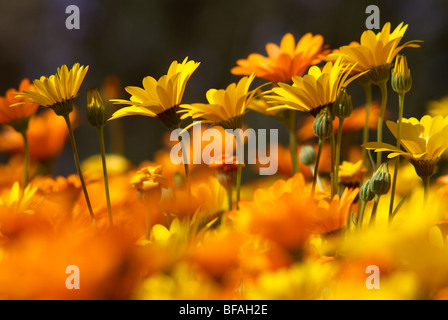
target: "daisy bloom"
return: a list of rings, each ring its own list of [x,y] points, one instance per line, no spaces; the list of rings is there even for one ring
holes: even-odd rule
[[[82,173],[75,139],[69,115],[73,110],[73,101],[78,94],[79,89],[84,79],[89,67],[82,66],[78,63],[75,63],[70,71],[66,65],[57,69],[57,73],[48,77],[43,76],[39,79],[34,80],[33,83],[38,92],[26,91],[16,94],[16,97],[25,97],[30,99],[26,101],[38,103],[42,106],[51,108],[58,116],[62,116],[66,123],[69,134],[76,167],[81,183],[92,221],[95,221],[95,219],[88,194],[86,185]],[[17,104],[23,104],[26,102],[21,102]]]
[[[29,151],[30,159],[42,162],[52,159],[61,153],[68,138],[67,128],[64,120],[57,116],[52,110],[46,109],[32,117],[30,119],[26,135],[29,143]],[[10,127],[5,126],[0,133],[0,151],[15,154],[24,152],[24,141],[21,135]],[[77,115],[76,111],[70,114],[71,122],[76,121]]]
[[[364,178],[364,176],[367,170],[365,166],[364,167],[363,162],[364,161],[360,160],[354,163],[347,161],[343,161],[339,168],[339,172],[338,177],[339,182],[348,187],[359,187]]]
[[[242,77],[238,83],[232,83],[225,89],[209,89],[206,94],[208,104],[201,103],[187,104],[181,105],[182,109],[178,112],[183,113],[180,119],[184,119],[190,117],[193,119],[202,118],[201,123],[209,123],[227,128],[236,129],[242,127],[242,116],[246,113],[246,109],[255,94],[255,90],[249,91],[250,86],[255,77],[254,72],[248,77]]]
[[[334,61],[342,56],[347,63],[358,63],[352,71],[359,72],[370,71],[369,76],[374,83],[389,79],[389,70],[396,55],[402,50],[407,47],[421,47],[417,43],[422,41],[417,40],[413,40],[400,45],[399,44],[409,26],[401,23],[391,32],[391,25],[388,21],[383,27],[381,31],[376,34],[370,30],[365,30],[361,36],[360,43],[354,42],[347,46],[343,46],[335,53],[330,54],[327,58]]]
[[[149,75],[143,79],[143,87],[128,86],[125,89],[131,96],[130,100],[112,99],[115,104],[124,104],[130,106],[122,108],[115,112],[109,120],[111,120],[126,116],[135,115],[139,115],[157,118],[165,124],[168,128],[173,129],[179,128],[181,122],[177,113],[182,100],[187,82],[200,63],[195,62],[191,60],[188,62],[186,57],[181,64],[176,61],[172,62],[166,75],[164,75],[157,80]]]
[[[341,89],[360,76],[361,74],[349,77],[356,64],[348,64],[343,61],[342,58],[338,58],[335,63],[328,61],[322,70],[316,66],[311,67],[306,75],[302,77],[298,76],[291,77],[294,84],[290,85],[282,82],[278,83],[278,87],[271,89],[272,94],[266,96],[267,101],[277,105],[267,110],[286,109],[291,109],[310,113],[315,116],[325,107],[333,104],[338,96]]]
[[[363,145],[368,149],[372,149],[376,152],[385,151],[390,151],[388,158],[393,158],[397,156],[402,156],[408,159],[414,166],[418,175],[422,177],[432,176],[434,172],[437,163],[448,146],[448,142],[446,138],[448,134],[448,117],[437,116],[433,117],[426,115],[419,120],[415,118],[403,119],[401,139],[401,144],[405,150],[404,151],[397,147],[386,143],[370,142]],[[398,131],[398,124],[391,121],[387,121],[387,126],[394,136],[397,137]]]
[[[12,89],[7,90],[5,96],[0,97],[0,123],[5,124],[9,124],[14,125],[18,121],[23,119],[27,119],[34,114],[37,110],[39,105],[35,103],[27,101],[30,99],[19,97],[14,96],[17,92],[17,91],[21,92],[26,91],[35,91],[34,86],[30,83],[29,79],[25,78],[20,83],[18,90],[12,88]],[[11,106],[18,103],[24,103],[16,106]]]
[[[26,101],[34,102],[44,107],[49,107],[53,109],[57,115],[62,115],[69,114],[73,109],[72,101],[78,94],[79,89],[84,79],[89,67],[87,66],[82,66],[78,63],[75,63],[70,71],[66,65],[64,65],[57,69],[57,73],[48,77],[43,76],[39,79],[34,80],[33,83],[38,92],[26,90],[22,93],[17,94],[16,97],[23,97],[30,99]]]
[[[237,75],[248,75],[255,73],[256,77],[275,82],[281,81],[285,82],[290,80],[292,76],[303,75],[309,67],[309,66],[320,62],[322,57],[324,56],[325,46],[323,46],[324,38],[320,35],[314,35],[310,33],[305,34],[296,44],[294,36],[290,33],[286,33],[283,37],[279,46],[273,43],[266,44],[266,51],[269,56],[266,57],[257,53],[250,54],[247,59],[243,59],[237,60],[237,66],[231,69],[231,73]]]

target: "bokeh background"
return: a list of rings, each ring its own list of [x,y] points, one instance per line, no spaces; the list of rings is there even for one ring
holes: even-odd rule
[[[448,94],[448,2],[444,0],[368,1],[350,0],[235,0],[218,1],[204,0],[127,0],[17,0],[0,2],[0,93],[17,86],[23,77],[33,79],[54,73],[59,65],[66,64],[70,67],[76,62],[91,66],[75,103],[80,112],[80,122],[75,132],[81,160],[99,152],[96,132],[88,124],[85,118],[86,91],[88,87],[101,87],[106,76],[117,76],[122,86],[133,85],[140,86],[142,78],[148,75],[158,78],[165,73],[173,60],[183,60],[186,56],[202,63],[188,83],[183,103],[206,102],[205,93],[210,88],[223,88],[240,78],[229,73],[236,61],[255,51],[265,55],[265,43],[270,42],[279,43],[284,33],[291,32],[297,39],[307,32],[322,34],[326,42],[332,49],[358,39],[365,29],[366,7],[375,3],[380,9],[380,24],[390,21],[394,29],[402,20],[409,25],[404,41],[417,39],[425,41],[420,49],[405,49],[413,77],[413,88],[406,96],[404,117],[424,115],[428,101],[437,100]],[[135,164],[152,159],[154,152],[163,145],[162,136],[166,130],[162,124],[153,119],[135,116],[122,119],[125,133],[123,146],[125,155]],[[247,125],[254,128],[279,128],[280,142],[287,144],[287,132],[274,120],[255,113],[249,113],[244,120]],[[54,174],[67,174],[75,171],[69,143],[55,163]],[[77,5],[80,10],[80,30],[69,30],[65,28],[66,8],[70,5]],[[356,84],[349,88],[355,107],[364,103],[363,91]],[[395,120],[398,99],[390,89],[388,109]],[[379,97],[379,90],[374,87],[374,99]],[[109,135],[106,129],[106,138],[110,149]],[[128,98],[123,89],[123,96]]]

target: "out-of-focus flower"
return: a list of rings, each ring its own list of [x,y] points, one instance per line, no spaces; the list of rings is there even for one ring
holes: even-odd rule
[[[432,117],[439,116],[447,117],[448,115],[448,96],[446,96],[438,100],[433,100],[428,102],[427,106],[428,114],[432,116]]]
[[[368,76],[375,82],[379,82],[390,77],[390,72],[391,64],[398,53],[406,47],[420,47],[417,43],[422,41],[416,40],[407,42],[399,46],[399,44],[407,29],[408,25],[403,26],[403,22],[398,25],[392,32],[390,32],[391,26],[389,22],[383,26],[381,31],[376,34],[370,30],[365,30],[361,36],[360,43],[353,42],[351,45],[340,47],[338,51],[329,55],[327,58],[334,61],[338,59],[342,56],[347,63],[357,63],[353,70],[355,72],[360,72],[369,71]]]
[[[0,205],[5,206],[11,209],[15,212],[22,212],[32,214],[33,212],[31,205],[34,196],[37,190],[35,186],[28,185],[22,192],[18,183],[19,182],[15,182],[12,187],[6,196],[2,196],[0,199]]]
[[[267,110],[289,109],[308,112],[315,116],[319,113],[320,109],[333,104],[338,96],[341,88],[346,86],[362,74],[359,74],[349,77],[356,64],[347,64],[342,58],[338,58],[335,62],[327,62],[322,69],[316,66],[312,66],[309,70],[307,74],[302,77],[298,76],[292,77],[293,84],[291,85],[281,82],[271,90],[272,94],[265,96],[266,101],[277,105]]]
[[[255,77],[255,74],[251,74],[250,76],[241,78],[238,83],[232,83],[225,89],[209,89],[206,94],[208,104],[198,103],[181,105],[182,109],[178,112],[183,113],[180,119],[184,119],[190,117],[193,119],[202,118],[201,123],[209,123],[231,129],[242,128],[242,116],[246,113],[246,109],[253,97],[255,91],[249,91],[250,86]]]
[[[247,59],[243,59],[237,60],[237,66],[232,68],[231,73],[237,75],[249,75],[254,72],[256,77],[275,82],[281,81],[285,82],[290,80],[292,76],[302,76],[311,65],[319,63],[325,55],[325,46],[323,46],[324,40],[321,35],[313,35],[310,33],[305,34],[296,44],[294,36],[290,33],[286,33],[283,37],[279,46],[273,43],[266,44],[267,57],[261,55],[256,53],[250,54]]]
[[[57,115],[63,115],[68,114],[72,111],[73,107],[72,101],[78,94],[79,89],[83,81],[88,70],[89,66],[82,66],[78,63],[75,63],[70,71],[66,65],[64,65],[57,69],[57,74],[47,77],[43,76],[39,79],[34,80],[33,83],[37,91],[25,91],[16,95],[16,96],[30,99],[25,101],[37,103],[44,107],[49,107],[53,109]]]
[[[15,155],[9,158],[8,163],[0,164],[0,189],[6,188],[10,188],[16,181],[20,181],[23,177],[24,165],[23,157],[19,155]],[[30,165],[29,171],[30,177],[35,176],[38,169],[37,164],[32,162]]]
[[[157,188],[166,187],[166,178],[162,174],[162,166],[157,166],[155,167],[145,167],[137,171],[135,175],[132,178],[130,184],[135,188],[140,191],[146,191]]]
[[[8,246],[6,253],[9,258],[0,260],[0,297],[7,299],[71,299],[129,299],[139,279],[139,262],[132,239],[128,234],[116,229],[112,229],[102,232],[87,231],[75,233],[45,233],[35,234]],[[71,280],[68,276],[77,277],[73,271],[66,273],[69,266],[76,266],[79,271],[80,289],[68,290],[66,283]]]
[[[358,187],[363,180],[365,173],[367,170],[365,166],[364,167],[363,162],[364,161],[360,160],[354,163],[347,161],[343,161],[339,168],[339,174],[338,176],[339,182],[343,184],[348,187]]]
[[[247,285],[245,289],[245,298],[259,300],[291,300],[302,299],[306,300],[319,299],[326,299],[325,288],[328,286],[335,271],[332,267],[319,261],[308,260],[300,264],[295,264],[289,268],[285,268],[274,271],[268,271],[263,273],[255,280]]]
[[[325,199],[320,200],[318,204],[319,210],[314,211],[313,222],[311,229],[313,233],[321,235],[331,235],[344,229],[346,225],[348,217],[351,213],[350,212],[351,207],[359,192],[358,188],[351,189],[347,188],[343,192],[342,196],[336,195],[332,200],[328,201]]]
[[[117,154],[106,154],[107,165],[108,169],[108,174],[113,175],[124,174],[130,170],[132,166],[130,160],[121,155]],[[84,160],[81,165],[83,171],[92,179],[94,179],[103,175],[102,161],[100,153],[95,155],[91,156]]]
[[[51,159],[61,153],[64,147],[68,137],[68,133],[66,125],[63,119],[54,114],[51,110],[44,110],[31,118],[28,125],[27,136],[29,142],[30,154],[30,158],[40,161]],[[0,134],[0,151],[11,153],[23,153],[24,149],[24,144],[23,139],[20,134],[8,127],[5,127]],[[77,114],[76,110],[69,115],[72,122],[76,122]]]
[[[182,100],[187,82],[200,63],[197,63],[192,60],[188,61],[188,56],[181,64],[176,61],[172,62],[166,75],[164,75],[157,80],[149,75],[143,79],[143,88],[133,86],[129,86],[124,89],[131,95],[130,100],[115,99],[111,100],[116,104],[124,104],[130,106],[122,108],[115,112],[109,120],[132,115],[139,115],[157,118],[165,124],[170,129],[174,129],[179,128],[181,121],[177,113]]]
[[[317,209],[314,201],[305,190],[305,180],[300,173],[287,181],[281,180],[277,181],[273,186],[267,189],[257,189],[254,193],[254,197],[253,201],[241,201],[239,210],[231,217],[235,219],[238,226],[252,233],[257,234],[275,243],[292,252],[300,251],[311,233],[311,221],[312,215],[310,212]]]
[[[39,105],[35,103],[29,101],[29,99],[22,97],[17,97],[15,96],[17,92],[32,91],[36,90],[32,84],[30,83],[29,79],[25,78],[20,83],[18,90],[14,89],[8,89],[4,97],[0,97],[0,123],[5,124],[10,124],[13,122],[27,118],[33,115],[37,110]],[[23,103],[22,105],[11,106],[18,103]]]
[[[395,146],[385,143],[371,142],[365,144],[366,149],[374,149],[375,152],[386,151],[390,152],[387,158],[393,158],[397,156],[402,156],[408,159],[414,166],[419,176],[431,176],[434,172],[436,165],[442,155],[448,147],[448,141],[446,137],[448,133],[448,117],[445,118],[440,116],[433,117],[426,115],[419,120],[415,118],[403,119],[401,139],[401,145],[405,148],[405,152]],[[391,121],[387,121],[387,126],[394,136],[397,137],[398,131],[398,127],[397,123]]]

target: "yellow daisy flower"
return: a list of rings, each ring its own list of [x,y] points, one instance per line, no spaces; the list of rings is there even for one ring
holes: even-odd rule
[[[355,72],[362,72],[368,70],[373,70],[369,74],[374,82],[380,81],[385,77],[389,78],[389,71],[392,62],[397,54],[406,47],[421,47],[416,43],[422,41],[414,40],[405,43],[399,46],[399,44],[409,26],[401,23],[391,32],[391,25],[388,21],[383,27],[381,31],[376,34],[370,30],[365,30],[361,36],[360,43],[353,42],[349,45],[340,47],[338,51],[329,55],[328,59],[333,61],[342,56],[347,63],[357,63],[356,67],[352,70]]]
[[[360,160],[354,163],[347,161],[343,161],[339,168],[339,172],[338,176],[339,182],[347,186],[354,187],[358,187],[363,180],[365,174],[367,170],[365,166],[364,167],[363,162],[364,161]]]
[[[242,124],[242,116],[246,113],[246,109],[255,94],[256,90],[249,91],[250,86],[255,77],[254,73],[248,77],[242,77],[237,84],[232,82],[226,89],[211,89],[207,91],[206,96],[209,104],[199,103],[181,105],[182,110],[178,111],[184,114],[180,117],[183,119],[190,117],[193,119],[202,118],[202,123],[211,123],[211,124],[234,129],[241,128]]]
[[[57,73],[48,77],[43,76],[39,79],[34,80],[33,83],[37,92],[26,90],[16,95],[16,97],[28,97],[32,102],[37,103],[44,107],[50,107],[59,115],[69,114],[73,109],[72,101],[78,94],[79,89],[83,81],[88,70],[89,66],[82,66],[78,63],[75,63],[70,71],[66,65],[64,65],[57,69]],[[30,102],[31,101],[20,102],[20,104]]]
[[[418,175],[422,177],[427,176],[431,176],[434,172],[435,166],[444,152],[448,147],[448,141],[446,137],[448,134],[448,117],[437,116],[433,117],[426,115],[419,120],[415,118],[403,119],[401,138],[401,144],[405,150],[404,151],[390,144],[375,142],[369,142],[364,145],[367,149],[372,149],[376,152],[386,151],[390,152],[387,158],[393,158],[400,155],[408,159],[414,166]],[[396,138],[398,131],[398,124],[388,120],[386,123],[389,129]]]
[[[298,76],[292,77],[293,84],[291,85],[284,83],[278,83],[278,87],[274,88],[270,91],[274,94],[265,96],[268,103],[275,103],[276,106],[269,108],[268,111],[282,109],[291,109],[305,112],[309,112],[315,117],[322,108],[334,103],[339,94],[340,90],[358,77],[362,75],[363,72],[349,78],[349,76],[357,64],[346,64],[340,56],[335,63],[327,62],[322,71],[317,65],[310,68],[308,74],[302,77]]]
[[[130,106],[122,108],[115,112],[109,120],[111,120],[126,116],[135,115],[139,115],[157,118],[163,122],[169,129],[179,128],[180,124],[179,116],[176,113],[182,100],[187,82],[200,63],[189,60],[186,57],[181,64],[174,60],[170,66],[166,75],[161,76],[158,80],[150,76],[143,78],[143,88],[134,86],[129,86],[124,89],[131,95],[130,100],[112,99],[115,104],[124,104]]]

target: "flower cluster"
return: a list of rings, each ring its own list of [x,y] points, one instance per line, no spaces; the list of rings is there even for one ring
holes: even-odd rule
[[[337,48],[328,48],[322,35],[305,34],[298,40],[288,32],[279,44],[266,44],[267,56],[255,53],[237,61],[230,73],[242,78],[222,89],[209,88],[205,93],[206,103],[184,101],[184,94],[200,63],[186,58],[181,62],[173,61],[161,77],[145,76],[141,86],[125,86],[129,99],[122,97],[118,79],[107,78],[101,90],[88,87],[85,107],[87,120],[98,134],[100,152],[81,163],[74,129],[81,120],[75,106],[89,68],[76,63],[70,70],[65,64],[53,75],[30,82],[27,78],[0,98],[0,151],[11,154],[10,160],[0,167],[0,299],[448,299],[448,178],[437,172],[448,146],[448,107],[445,100],[431,102],[429,113],[420,119],[404,116],[404,97],[412,88],[411,72],[403,50],[420,46],[416,40],[401,44],[408,26],[402,23],[392,31],[389,22],[378,33],[368,30],[362,33],[360,40]],[[251,111],[278,120],[289,133],[289,145],[275,147],[279,170],[274,176],[244,182],[242,172],[265,165],[261,158],[255,166],[227,152],[243,149],[246,140],[236,132],[245,127],[245,117]],[[122,117],[141,115],[161,121],[178,141],[182,163],[174,163],[170,156],[174,143],[161,133],[164,145],[153,158],[136,165],[119,152],[107,152],[103,131],[108,128],[112,142],[123,141]],[[194,126],[198,123],[231,136],[231,140],[218,142],[227,151],[191,164],[187,159],[196,152],[205,151],[207,139]],[[56,177],[51,174],[53,161],[62,151],[69,138],[78,174]],[[381,288],[372,291],[366,283],[368,268],[375,266],[381,273]],[[66,272],[68,266],[76,266],[83,277],[80,289],[69,290],[71,279]],[[398,119],[391,118],[396,113],[386,100],[389,84],[398,97]],[[349,91],[359,84],[366,90],[366,103],[353,101]],[[396,140],[388,143],[382,141],[383,121]],[[372,84],[381,87],[381,103],[372,100]],[[368,130],[376,130],[377,140],[369,140]],[[252,86],[256,79],[264,83],[258,87]]]

